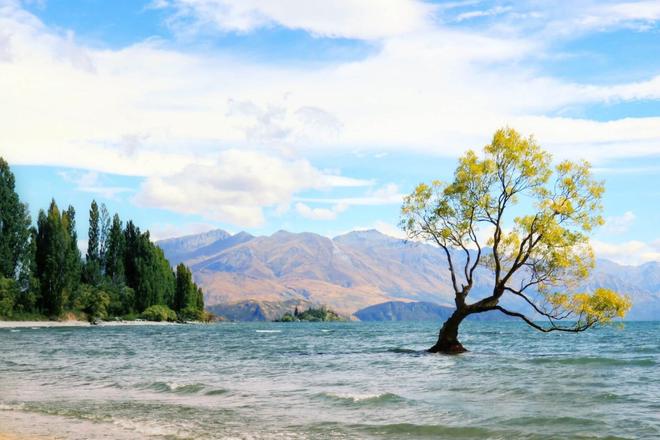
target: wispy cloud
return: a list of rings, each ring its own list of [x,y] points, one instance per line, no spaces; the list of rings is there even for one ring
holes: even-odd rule
[[[333,220],[337,218],[337,215],[345,211],[349,206],[345,204],[338,204],[334,205],[329,208],[311,207],[305,203],[298,202],[295,205],[296,212],[305,218],[313,220]]]
[[[459,22],[476,18],[483,17],[489,17],[503,14],[512,10],[511,7],[498,6],[483,10],[475,10],[458,14],[455,21]]]
[[[75,185],[75,189],[78,191],[95,194],[107,199],[117,199],[120,194],[125,193],[130,193],[136,191],[133,189],[128,187],[114,186],[103,184],[102,177],[98,172],[90,171],[61,171],[57,173],[64,180]]]
[[[4,155],[14,163],[60,165],[115,173],[148,176],[172,174],[191,164],[209,164],[218,148],[260,148],[305,157],[315,152],[359,150],[370,154],[394,151],[421,152],[453,156],[484,143],[495,128],[507,123],[529,133],[535,133],[542,144],[561,157],[574,156],[577,148],[592,159],[642,156],[659,152],[660,118],[629,118],[610,122],[548,116],[559,109],[576,104],[660,98],[660,75],[619,85],[579,84],[520,67],[520,63],[548,50],[546,42],[533,34],[502,34],[415,24],[413,32],[379,37],[378,50],[363,59],[333,65],[311,66],[269,64],[218,52],[200,53],[179,51],[160,41],[146,41],[118,50],[92,48],[76,41],[74,33],[62,34],[16,6],[0,10],[0,27],[9,38],[2,43],[11,60],[0,65],[0,116],[7,128],[0,133]],[[378,11],[376,5],[358,1],[359,6],[344,5],[344,12],[361,27],[379,20],[363,20],[358,10]],[[262,6],[246,2],[230,8],[261,14]],[[638,14],[650,20],[655,17],[652,5]],[[207,2],[203,8],[221,8],[225,2]],[[288,16],[296,5],[281,6]],[[295,28],[294,24],[283,22],[282,26]]]
[[[191,20],[195,27],[214,27],[222,31],[247,32],[274,25],[303,30],[318,36],[347,38],[376,39],[413,32],[430,25],[434,6],[425,2],[416,0],[338,0],[323,2],[310,2],[306,0],[271,0],[267,1],[251,0],[173,0],[165,1],[161,0],[151,4],[157,7],[174,9],[175,13],[170,21],[170,25],[181,32],[190,33]]]
[[[626,211],[623,215],[619,216],[611,216],[606,218],[604,228],[605,232],[612,234],[621,234],[627,232],[630,228],[634,222],[636,218],[635,214],[631,211]]]
[[[591,242],[597,257],[608,259],[623,265],[637,265],[651,261],[660,261],[660,240],[645,242],[633,240],[615,244],[595,240]]]
[[[383,186],[368,191],[362,196],[353,197],[333,198],[298,197],[294,200],[307,203],[321,203],[348,206],[371,206],[378,205],[401,204],[404,195],[400,191],[398,185],[390,183]]]
[[[520,3],[507,10],[482,2],[456,2],[442,6],[399,0],[316,2],[302,1],[163,0],[150,6],[169,9],[173,23],[183,19],[231,33],[253,32],[273,26],[304,31],[315,37],[367,39],[375,49],[361,59],[329,63],[285,65],[215,50],[179,50],[174,43],[148,39],[120,49],[91,47],[76,40],[75,32],[51,27],[20,7],[19,2],[3,2],[0,13],[0,141],[3,156],[14,164],[50,165],[146,177],[135,199],[138,204],[248,225],[263,224],[265,208],[282,209],[296,202],[329,217],[337,206],[400,204],[402,195],[396,186],[372,189],[373,179],[326,172],[312,166],[309,158],[358,151],[371,158],[395,151],[453,156],[484,144],[495,129],[505,124],[535,135],[557,158],[581,156],[594,160],[660,155],[660,117],[626,118],[607,122],[552,116],[566,106],[660,98],[660,74],[616,84],[591,84],[553,76],[528,66],[528,62],[554,53],[551,45],[557,35],[569,39],[581,33],[658,22],[658,2],[573,2],[560,12],[551,2]],[[305,189],[344,187],[365,187],[363,196],[314,198],[300,198]],[[491,25],[473,29],[465,16],[463,25],[452,27],[435,15],[446,14],[498,17]],[[88,182],[77,184],[81,190],[116,197],[129,189]]]

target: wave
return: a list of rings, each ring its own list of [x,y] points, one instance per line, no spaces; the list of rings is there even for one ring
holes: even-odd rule
[[[258,333],[281,333],[281,330],[255,330],[257,334]]]
[[[421,351],[412,349],[409,349],[397,347],[395,348],[391,348],[386,350],[386,352],[404,354],[419,354],[424,352],[425,354],[425,351]]]
[[[22,403],[0,403],[0,411],[19,411],[24,409],[25,405]]]
[[[225,389],[212,389],[214,390],[210,390],[204,393],[205,395],[210,396],[222,395],[228,393],[229,391]]]
[[[149,404],[143,405],[125,402],[106,404],[95,403],[91,405],[66,403],[62,406],[48,402],[27,402],[13,405],[0,404],[0,411],[4,410],[20,412],[29,415],[30,419],[36,421],[36,425],[43,429],[46,425],[50,434],[70,432],[71,419],[89,422],[93,425],[85,425],[86,438],[114,438],[113,434],[118,438],[181,438],[181,427],[185,424],[173,417],[168,420],[148,420],[148,415],[152,414],[154,409],[161,407]],[[67,419],[63,421],[48,418],[52,416],[63,417]],[[127,431],[137,433],[136,436],[126,437]],[[176,420],[173,424],[169,420]],[[184,438],[190,438],[187,434]]]
[[[531,359],[530,362],[536,364],[578,365],[595,366],[638,366],[647,367],[656,365],[656,361],[648,358],[636,359],[622,359],[602,357],[540,357]]]
[[[191,384],[179,384],[171,382],[152,382],[154,383],[142,384],[137,387],[143,389],[147,389],[163,393],[191,394],[195,394],[199,392],[206,387],[204,384],[195,383]]]
[[[391,393],[369,394],[336,393],[324,392],[317,395],[317,397],[327,400],[343,404],[365,406],[376,406],[404,402],[406,399],[396,394]]]
[[[560,417],[544,416],[524,416],[511,419],[506,422],[507,424],[517,426],[542,426],[555,425],[564,427],[569,426],[580,426],[578,427],[595,426],[601,424],[601,420],[567,416]]]
[[[442,425],[435,425],[404,423],[397,424],[375,425],[354,425],[353,428],[366,433],[376,435],[380,437],[387,437],[394,436],[397,438],[466,438],[508,438],[504,432],[500,432],[478,427],[457,427]]]

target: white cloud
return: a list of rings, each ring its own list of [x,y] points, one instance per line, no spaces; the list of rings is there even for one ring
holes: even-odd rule
[[[330,208],[313,208],[303,203],[299,202],[295,204],[296,211],[302,216],[308,219],[315,220],[332,220],[336,219],[337,215],[345,211],[349,206],[345,204],[338,204],[334,205]]]
[[[382,220],[378,220],[373,223],[367,226],[356,226],[350,230],[346,230],[338,232],[331,232],[326,235],[330,238],[333,238],[342,235],[355,231],[364,231],[375,230],[383,234],[391,237],[400,239],[407,240],[405,233],[397,226]]]
[[[281,212],[292,200],[310,209],[307,215],[331,217],[336,206],[400,204],[402,195],[395,185],[372,189],[360,197],[296,198],[305,189],[366,186],[374,182],[317,170],[304,159],[327,151],[383,155],[391,151],[420,152],[452,156],[485,144],[496,128],[508,124],[526,133],[535,133],[541,144],[560,157],[583,156],[593,160],[660,154],[660,118],[628,118],[609,122],[542,116],[574,105],[660,98],[660,75],[645,80],[611,86],[573,83],[520,67],[528,59],[545,52],[547,42],[531,33],[526,35],[451,30],[428,22],[429,6],[414,1],[262,2],[247,0],[241,2],[176,0],[167,4],[226,29],[246,31],[276,24],[321,35],[378,39],[377,49],[364,59],[332,64],[288,65],[261,63],[221,53],[184,53],[154,39],[117,50],[91,48],[79,43],[73,33],[51,29],[11,1],[0,8],[0,152],[13,164],[52,165],[147,177],[135,199],[138,204],[193,214],[248,227],[264,222],[263,207],[274,207]],[[627,20],[656,20],[653,3],[617,5]],[[112,198],[125,189],[88,184],[80,187]],[[309,203],[323,203],[331,207],[310,208]]]
[[[629,167],[623,166],[616,166],[612,167],[595,167],[592,169],[594,173],[599,174],[636,174],[640,175],[649,174],[654,174],[660,172],[660,166],[633,166]]]
[[[610,3],[604,2],[588,8],[585,12],[575,23],[586,29],[605,29],[622,25],[641,30],[645,29],[654,22],[660,20],[660,4],[655,0],[643,0],[641,1],[621,2],[617,1]]]
[[[460,22],[463,21],[481,17],[486,17],[499,15],[503,14],[512,10],[512,8],[510,7],[497,6],[492,8],[483,10],[477,10],[461,13],[456,17],[456,21]]]
[[[188,165],[180,172],[165,177],[155,176],[148,178],[142,185],[133,201],[140,206],[165,209],[186,214],[198,214],[207,219],[227,222],[245,227],[260,226],[264,221],[263,208],[287,206],[295,193],[309,189],[319,189],[332,187],[334,183],[343,186],[350,185],[361,186],[365,182],[355,179],[341,179],[341,176],[329,176],[318,170],[304,160],[288,160],[262,152],[231,149],[219,153],[215,162],[207,165],[197,164]]]
[[[75,185],[77,191],[95,194],[107,199],[117,199],[118,194],[125,193],[134,192],[132,188],[107,185],[103,184],[101,176],[98,172],[92,171],[61,171],[58,173],[65,181]]]
[[[161,7],[166,6],[175,8],[177,13],[171,22],[178,31],[189,32],[191,17],[198,26],[211,26],[223,31],[249,32],[259,28],[277,25],[292,29],[304,30],[318,36],[372,39],[394,36],[420,30],[428,26],[434,7],[424,2],[415,0],[339,0],[314,2],[305,0],[172,0],[167,4],[160,2]]]
[[[484,17],[497,16],[497,21],[480,24],[481,31],[486,31],[522,35],[526,34],[533,37],[555,42],[559,39],[573,39],[590,32],[600,32],[618,29],[631,29],[637,31],[649,31],[660,18],[660,7],[656,0],[647,0],[623,2],[616,0],[608,0],[563,2],[560,8],[556,7],[556,2],[544,0],[510,2],[509,6],[496,5],[485,10],[481,2],[460,2],[462,9],[440,8],[447,20],[460,21],[476,17]]]
[[[374,223],[373,228],[386,235],[396,238],[403,239],[407,239],[406,234],[398,227],[390,223],[379,220]]]
[[[631,211],[626,211],[623,215],[619,216],[611,216],[606,218],[604,227],[604,231],[611,234],[622,234],[628,231],[636,218],[635,214]]]
[[[637,265],[651,261],[660,261],[660,240],[656,240],[652,242],[644,242],[634,240],[616,244],[603,242],[596,240],[592,240],[592,245],[597,257],[608,259],[623,265]]]
[[[295,199],[301,202],[334,204],[349,206],[355,206],[359,205],[366,206],[397,204],[402,204],[403,195],[395,183],[389,183],[381,187],[373,189],[367,191],[364,196],[356,197],[332,198],[299,197]]]
[[[361,60],[331,65],[272,65],[219,54],[178,52],[154,40],[115,50],[99,50],[79,44],[72,33],[61,35],[18,7],[5,7],[0,12],[0,40],[9,59],[0,63],[0,118],[3,122],[0,143],[4,157],[14,164],[46,164],[141,176],[168,175],[182,171],[187,166],[212,166],[217,148],[258,148],[293,157],[306,157],[320,150],[361,151],[382,154],[391,151],[421,152],[454,156],[467,149],[482,146],[496,128],[506,124],[536,135],[543,145],[561,157],[574,157],[577,151],[593,160],[660,153],[660,118],[630,118],[606,122],[538,115],[578,104],[660,98],[660,75],[641,81],[612,86],[575,84],[520,68],[520,62],[545,50],[544,41],[513,36],[497,36],[437,27],[381,40],[379,51]]]

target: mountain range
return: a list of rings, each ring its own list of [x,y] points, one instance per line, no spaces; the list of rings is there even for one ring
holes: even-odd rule
[[[182,262],[191,267],[196,282],[204,288],[206,308],[230,319],[274,319],[298,306],[324,305],[346,316],[360,316],[357,312],[367,307],[390,302],[426,302],[445,307],[453,306],[453,292],[444,254],[438,247],[394,238],[373,230],[349,232],[331,239],[314,233],[295,233],[279,231],[269,236],[254,236],[244,231],[233,235],[220,229],[204,233],[163,240],[158,242],[172,266]],[[634,305],[627,319],[649,320],[660,319],[660,262],[651,262],[638,266],[623,266],[608,260],[598,260],[596,268],[584,288],[608,287],[631,296]],[[487,295],[492,284],[490,274],[485,270],[478,270],[470,297],[477,298]],[[520,306],[510,302],[509,307],[516,308]]]

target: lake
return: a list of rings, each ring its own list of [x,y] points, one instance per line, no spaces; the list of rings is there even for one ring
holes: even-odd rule
[[[471,352],[457,356],[431,355],[422,351],[434,343],[438,323],[224,323],[208,325],[0,329],[0,430],[36,436],[49,434],[59,438],[264,439],[442,438],[485,439],[625,438],[630,439],[660,439],[660,322],[633,322],[579,334],[541,334],[518,322],[473,322],[462,325],[462,342]]]

